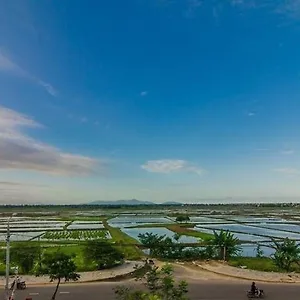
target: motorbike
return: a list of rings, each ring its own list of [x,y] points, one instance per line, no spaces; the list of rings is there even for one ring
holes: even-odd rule
[[[247,297],[250,299],[261,299],[265,298],[265,294],[263,290],[262,289],[258,289],[256,293],[252,293],[251,291],[247,291]]]
[[[20,281],[22,282],[18,282],[16,288],[18,290],[22,290],[26,289],[27,285],[26,287],[26,282],[24,281]],[[14,281],[11,285],[10,289],[13,290],[14,288],[15,283]]]

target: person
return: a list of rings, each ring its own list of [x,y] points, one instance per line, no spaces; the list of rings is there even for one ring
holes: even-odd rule
[[[20,284],[21,280],[19,276],[17,276],[16,279],[16,284],[17,290],[20,286]]]
[[[252,282],[250,292],[251,290],[251,292],[254,296],[257,292],[257,288],[255,282]]]

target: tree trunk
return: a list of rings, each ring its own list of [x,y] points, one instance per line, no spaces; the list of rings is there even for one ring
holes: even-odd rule
[[[55,300],[56,299],[56,295],[60,284],[61,279],[59,277],[58,280],[56,288],[54,293],[51,299],[51,300]]]

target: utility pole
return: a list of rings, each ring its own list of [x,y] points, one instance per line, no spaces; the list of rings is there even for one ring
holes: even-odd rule
[[[10,222],[12,218],[12,217],[16,215],[16,213],[13,213],[9,218],[7,224],[7,229],[6,246],[6,280],[5,289],[6,299],[9,300],[10,298],[9,292],[10,290],[9,284],[10,266],[10,235],[11,237],[10,230]]]
[[[10,297],[9,292],[9,282],[10,264],[10,221],[12,217],[12,215],[8,220],[7,225],[7,229],[6,246],[6,286],[5,284],[6,299],[9,300]]]

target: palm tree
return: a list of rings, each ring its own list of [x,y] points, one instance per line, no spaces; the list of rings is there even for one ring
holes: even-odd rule
[[[282,242],[275,241],[273,238],[273,248],[275,249],[275,253],[272,258],[273,258],[274,262],[279,268],[289,272],[293,263],[299,263],[300,257],[300,251],[299,244],[295,243],[297,242],[286,237]]]
[[[231,257],[237,255],[240,251],[241,249],[239,245],[239,239],[235,237],[232,233],[227,230],[228,231],[221,230],[219,233],[215,231],[214,232],[214,236],[212,240],[211,239],[211,244],[215,252],[217,257],[220,259],[227,260]]]

